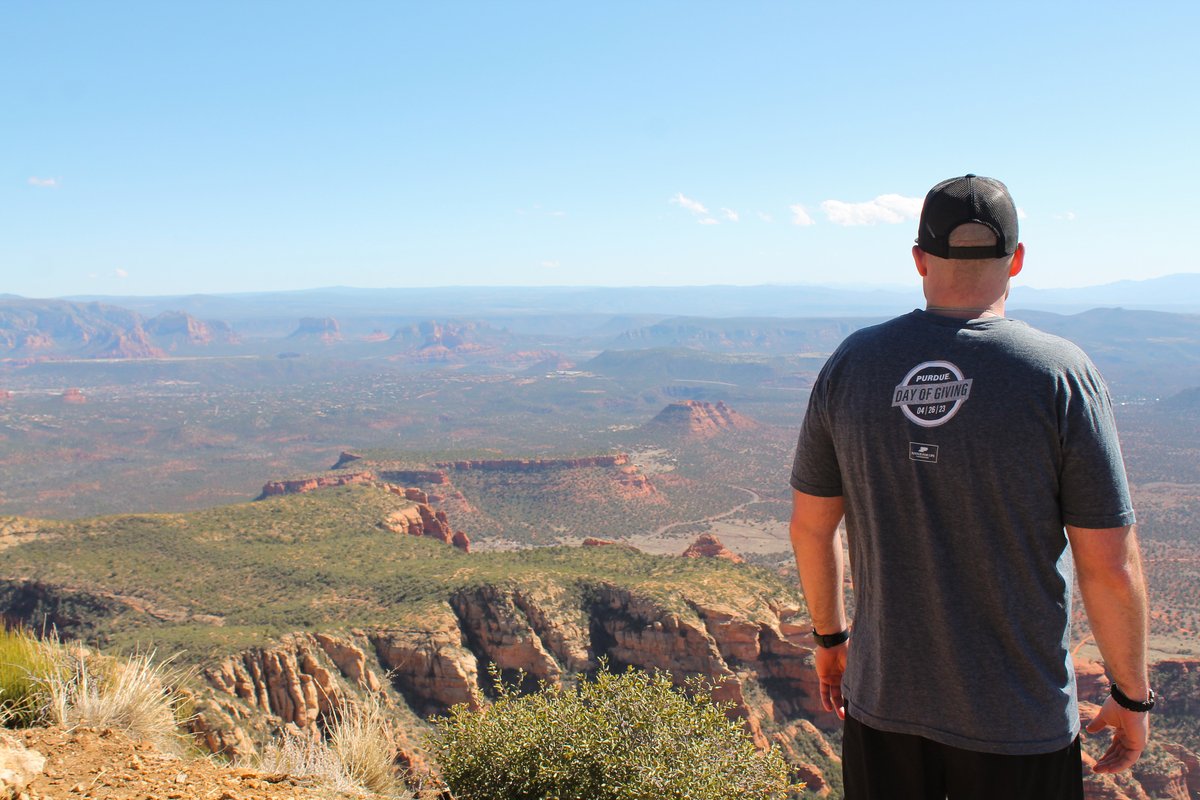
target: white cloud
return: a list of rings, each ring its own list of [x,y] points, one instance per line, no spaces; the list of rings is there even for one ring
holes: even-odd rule
[[[557,260],[545,260],[541,262],[541,266],[548,269],[555,269],[560,266],[560,262]]]
[[[845,226],[872,225],[882,223],[895,224],[918,219],[923,201],[919,198],[907,197],[896,194],[885,194],[867,202],[851,203],[838,200],[826,200],[820,205],[831,223]]]
[[[756,215],[763,221],[769,223],[773,223],[773,216],[767,213],[759,211]]]
[[[28,184],[35,187],[42,188],[59,188],[59,182],[56,177],[45,177],[32,176],[28,178]]]
[[[567,216],[567,212],[559,210],[554,211],[548,212],[548,215],[554,217],[563,217]]]
[[[728,220],[737,223],[740,219],[740,214],[733,210],[726,208],[722,208],[721,211],[722,215]]]
[[[714,218],[710,217],[706,217],[698,220],[699,224],[706,225],[718,225],[719,221]]]
[[[1017,215],[1019,220],[1027,219],[1027,214],[1023,208],[1017,206]]]
[[[788,207],[793,216],[792,219],[793,224],[807,227],[815,224],[815,221],[803,206],[799,204],[793,204]]]
[[[698,201],[687,197],[680,193],[678,193],[670,199],[671,203],[679,205],[695,214],[702,215],[706,215],[709,213],[706,207]]]
[[[1076,213],[1072,211],[1067,211],[1060,214],[1054,215],[1054,219],[1058,220],[1067,221],[1073,221],[1077,219]]]
[[[114,271],[114,276],[120,279],[124,279],[128,277],[129,273],[124,269],[120,268],[116,268]]]

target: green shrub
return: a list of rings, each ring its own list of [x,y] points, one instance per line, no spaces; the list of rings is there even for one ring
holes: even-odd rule
[[[726,707],[710,701],[710,686],[697,679],[683,691],[674,686],[669,674],[630,670],[616,675],[603,668],[591,682],[582,682],[574,689],[543,685],[539,692],[522,697],[514,687],[505,685],[493,667],[496,700],[477,712],[462,704],[451,709],[448,716],[437,719],[432,748],[445,781],[458,800],[718,800],[785,798],[789,789],[787,765],[777,751],[758,752],[738,722],[726,718]]]
[[[50,699],[46,681],[50,677],[61,673],[62,666],[55,647],[40,641],[32,634],[22,629],[9,630],[0,628],[0,726],[27,727],[42,721],[48,708]]]

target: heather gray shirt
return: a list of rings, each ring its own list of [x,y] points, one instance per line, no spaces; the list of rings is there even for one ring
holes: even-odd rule
[[[1080,724],[1069,646],[1072,569],[1064,523],[1085,528],[1120,527],[1134,520],[1107,389],[1092,363],[1077,346],[1006,317],[959,320],[918,311],[850,335],[825,364],[813,389],[797,448],[790,484],[802,493],[844,497],[855,599],[854,634],[843,688],[855,719],[882,730],[920,735],[955,747],[1005,754],[1037,754],[1064,748],[1078,735]]]

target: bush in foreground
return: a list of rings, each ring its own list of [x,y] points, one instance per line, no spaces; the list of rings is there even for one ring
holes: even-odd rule
[[[737,722],[727,718],[724,707],[710,701],[708,687],[698,680],[689,683],[687,692],[674,686],[668,673],[647,673],[632,669],[616,675],[603,668],[593,681],[580,683],[574,690],[544,685],[536,694],[521,696],[516,688],[505,685],[493,669],[497,698],[490,706],[476,712],[461,704],[437,721],[433,740],[435,756],[447,785],[459,800],[729,800],[752,797],[767,800],[788,796],[788,767],[777,751],[759,752]]]

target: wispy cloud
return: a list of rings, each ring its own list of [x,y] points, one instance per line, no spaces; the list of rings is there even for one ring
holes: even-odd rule
[[[739,222],[740,218],[740,214],[736,211],[726,208],[722,208],[721,213],[729,222]]]
[[[129,273],[124,269],[120,268],[115,268],[113,275],[119,279],[124,279],[128,277]]]
[[[560,265],[560,261],[556,260],[545,260],[541,262],[541,267],[549,269],[557,269]]]
[[[1077,218],[1077,214],[1072,211],[1066,211],[1059,214],[1055,214],[1054,217],[1055,220],[1069,221],[1075,221]]]
[[[1019,220],[1027,219],[1027,214],[1022,207],[1017,207],[1017,215]]]
[[[803,205],[798,204],[794,204],[789,206],[792,216],[792,224],[800,226],[811,226],[815,224],[815,221],[808,212]]]
[[[756,212],[759,219],[767,223],[772,223],[774,218],[770,214],[760,211]]]
[[[29,185],[40,188],[49,188],[54,189],[59,187],[59,179],[54,177],[46,177],[30,176],[27,181]]]
[[[563,217],[567,216],[567,212],[560,210],[556,210],[547,212],[549,216],[556,217]]]
[[[718,220],[712,217],[706,217],[698,220],[699,224],[706,225],[716,225],[720,224]]]
[[[700,202],[685,196],[681,193],[677,193],[671,198],[669,202],[678,205],[691,212],[698,215],[709,215],[708,209]]]
[[[835,224],[845,226],[873,225],[882,223],[889,224],[896,224],[918,219],[923,201],[919,198],[907,197],[896,194],[885,194],[865,202],[853,203],[837,200],[827,200],[821,203],[821,207],[829,220]]]

